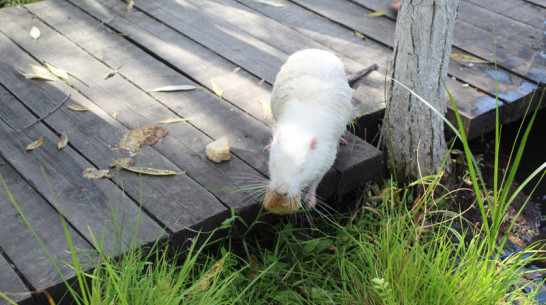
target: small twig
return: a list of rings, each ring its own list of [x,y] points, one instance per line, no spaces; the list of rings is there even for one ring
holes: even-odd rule
[[[16,131],[17,132],[19,132],[43,120],[54,112],[58,109],[70,98],[71,94],[68,94],[62,102],[53,109],[43,116],[41,117],[37,120],[27,125]]]
[[[354,88],[354,85],[360,80],[365,77],[373,71],[375,71],[379,68],[377,64],[373,64],[368,67],[357,72],[347,77],[348,82],[351,88]]]

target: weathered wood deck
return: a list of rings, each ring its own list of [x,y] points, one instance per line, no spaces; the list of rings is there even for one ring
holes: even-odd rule
[[[137,1],[133,9],[126,13],[126,3],[116,0],[49,0],[18,8],[0,9],[0,173],[25,215],[56,260],[71,260],[58,212],[66,216],[76,246],[83,250],[94,248],[91,233],[104,236],[104,245],[111,245],[121,227],[126,241],[132,233],[142,203],[137,240],[144,243],[155,240],[162,232],[179,240],[188,235],[185,227],[210,229],[229,216],[229,207],[242,215],[254,213],[258,206],[243,193],[220,190],[240,188],[241,175],[267,176],[267,155],[261,151],[270,138],[271,118],[265,119],[260,101],[267,102],[276,73],[288,55],[300,49],[312,47],[329,48],[341,55],[349,74],[375,63],[380,64],[380,72],[385,71],[393,40],[395,20],[393,16],[367,17],[370,12],[387,7],[387,0],[275,0],[285,7],[274,7],[247,0]],[[470,54],[491,62],[495,60],[492,29],[495,24],[497,50],[499,102],[503,123],[519,119],[537,85],[543,87],[546,80],[545,9],[542,1],[502,0],[462,0],[455,32],[453,53]],[[46,288],[56,296],[63,291],[60,278],[2,187],[0,191],[0,291],[13,293]],[[495,99],[494,65],[450,61],[447,84],[462,114],[468,135],[474,137],[493,128]],[[106,169],[113,159],[130,155],[116,146],[128,130],[176,117],[187,118],[187,122],[163,125],[170,132],[161,142],[141,150],[139,156],[141,166],[183,171],[187,174],[165,177],[143,176],[121,170],[113,179],[90,180],[81,177],[85,168]],[[339,196],[380,174],[380,153],[361,139],[348,135],[349,145],[343,146],[335,165],[319,188],[322,197]],[[360,124],[360,132],[376,128],[384,110],[384,76],[374,71],[355,92],[355,118],[364,112]],[[46,82],[24,79],[17,70],[29,71],[28,63],[39,65],[43,60],[71,73],[68,83],[61,80]],[[223,135],[231,139],[233,156],[229,162],[215,164],[205,158],[205,145]],[[70,93],[68,104],[79,104],[92,110],[87,112],[74,112],[63,106],[42,121],[21,131],[17,130],[53,110]],[[173,93],[147,93],[150,88],[180,84],[203,86],[204,90]],[[43,136],[45,142],[40,148],[24,153],[25,146]],[[15,301],[31,304],[41,299],[25,295],[11,295]],[[69,145],[59,151],[56,144],[63,130],[68,134]],[[221,99],[211,91],[211,79],[222,87],[224,93]],[[40,29],[41,37],[35,41],[28,34],[33,25]],[[74,271],[63,263],[59,266],[67,278],[74,277]],[[103,78],[119,64],[123,65],[113,78]],[[356,36],[355,31],[364,34],[365,40]]]

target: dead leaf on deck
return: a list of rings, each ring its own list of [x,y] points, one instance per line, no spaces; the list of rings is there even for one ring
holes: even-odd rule
[[[45,80],[52,81],[56,80],[45,68],[38,66],[30,64],[29,65],[32,69],[34,73],[27,73],[16,69],[19,73],[21,75],[27,79],[32,79]]]
[[[266,5],[274,7],[284,7],[287,5],[277,3],[272,1],[266,0],[253,0],[256,2]]]
[[[114,167],[119,168],[123,165],[124,166],[131,166],[134,164],[134,160],[130,158],[118,158],[110,163],[109,166],[110,167]]]
[[[238,73],[241,69],[241,67],[237,67],[233,69],[232,73],[234,74]]]
[[[68,138],[66,134],[66,131],[63,131],[59,139],[58,144],[58,150],[60,150],[66,146],[68,142]]]
[[[35,42],[41,35],[41,33],[39,29],[35,26],[33,26],[30,31],[29,33],[30,35],[33,39]]]
[[[368,17],[377,17],[382,16],[388,13],[389,11],[388,7],[387,9],[385,9],[373,12],[369,14],[368,13]]]
[[[488,61],[478,58],[474,56],[462,54],[457,54],[455,53],[450,55],[451,59],[463,63],[489,63]]]
[[[264,114],[264,120],[267,119],[268,116],[270,112],[271,111],[269,106],[265,103],[260,100],[257,101],[262,105],[262,107]]]
[[[88,168],[83,171],[83,177],[89,179],[97,179],[108,178],[112,178],[112,176],[107,169],[105,170],[98,170],[94,168]]]
[[[132,0],[130,0],[127,5],[126,8],[126,13],[127,13],[132,9],[134,5],[134,1]]]
[[[119,144],[119,148],[132,151],[138,148],[143,148],[154,144],[158,142],[167,135],[168,131],[166,128],[156,125],[149,125],[138,129],[130,131],[123,136]]]
[[[33,150],[39,147],[43,144],[44,137],[42,135],[39,139],[33,142],[28,145],[27,146],[24,152],[25,153],[30,150]]]
[[[104,79],[105,80],[106,80],[114,76],[118,73],[119,69],[123,66],[121,64],[117,64],[116,68],[112,71],[109,72],[105,74]]]
[[[112,118],[117,119],[117,112],[111,112],[110,114]]]
[[[361,39],[366,39],[366,38],[362,33],[355,30],[354,33],[355,36]]]
[[[192,85],[171,85],[173,86],[168,86],[160,87],[149,90],[146,91],[149,92],[169,92],[184,91],[188,91],[197,89],[200,88]]]
[[[67,108],[70,110],[78,112],[82,112],[89,111],[89,109],[83,106],[77,105],[67,105]]]
[[[138,167],[130,166],[119,163],[116,166],[119,168],[134,172],[148,175],[161,176],[168,176],[173,175],[184,174],[185,172],[186,171],[179,172],[175,172],[170,170],[158,169],[147,167]]]
[[[221,87],[213,80],[211,80],[211,86],[213,91],[217,96],[222,97],[223,93],[223,91]]]
[[[54,66],[46,62],[45,63],[45,64],[48,70],[56,76],[63,79],[68,79],[69,77],[68,73],[64,70]]]
[[[41,74],[49,76],[51,76],[51,75],[47,69],[41,66],[38,66],[33,64],[29,64],[29,65],[35,74]]]
[[[156,124],[169,124],[181,122],[190,120],[188,119],[177,118],[175,119],[168,119],[156,122]]]
[[[261,87],[265,82],[265,79],[261,79],[257,84],[257,86]]]

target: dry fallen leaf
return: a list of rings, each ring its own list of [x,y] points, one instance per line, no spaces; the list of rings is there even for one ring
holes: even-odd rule
[[[44,137],[42,135],[39,139],[33,142],[28,145],[27,146],[24,152],[25,153],[30,150],[33,150],[39,147],[43,144]]]
[[[154,144],[158,142],[167,135],[168,131],[166,128],[156,125],[149,125],[138,129],[130,131],[123,136],[119,144],[119,148],[132,151],[138,148],[143,148]]]
[[[175,119],[168,119],[156,122],[156,124],[169,124],[181,122],[190,120],[188,119],[177,118]]]
[[[265,82],[265,79],[261,79],[257,84],[257,86],[261,87]]]
[[[105,170],[98,170],[94,168],[88,168],[83,171],[83,177],[89,179],[97,179],[108,178],[112,178],[112,176],[107,169]]]
[[[146,91],[149,92],[167,92],[184,91],[188,91],[193,90],[198,88],[200,88],[192,85],[171,85],[173,86],[168,86],[160,87],[149,90]]]
[[[361,32],[355,31],[354,30],[354,35],[359,38],[362,39],[366,39],[366,38]]]
[[[116,68],[112,71],[109,72],[105,74],[104,79],[105,80],[106,80],[114,76],[118,73],[119,69],[123,66],[121,64],[117,64]]]
[[[389,9],[385,9],[377,11],[376,11],[369,14],[367,15],[370,17],[377,17],[382,16],[388,13],[389,11]]]
[[[27,79],[31,79],[46,80],[53,81],[56,79],[46,71],[45,75],[40,69],[41,68],[45,70],[45,68],[29,64],[35,73],[28,73],[21,71],[17,69],[20,75],[21,75]],[[39,71],[41,72],[37,72],[35,71]]]
[[[184,171],[180,172],[176,172],[169,170],[158,169],[147,167],[140,167],[140,168],[132,166],[128,166],[123,164],[117,164],[117,167],[120,168],[137,173],[159,176],[167,176],[174,175],[183,174],[186,172]]]
[[[131,166],[134,164],[134,160],[130,158],[118,158],[110,163],[109,166],[112,167],[120,168],[122,165],[125,166]]]
[[[117,119],[117,112],[111,112],[110,114],[112,118]]]
[[[130,0],[127,5],[126,8],[126,13],[127,13],[132,9],[134,5],[134,1],[132,0]]]
[[[270,112],[271,111],[269,106],[265,103],[260,100],[257,101],[262,105],[262,107],[264,114],[264,120],[267,119],[268,116]]]
[[[274,7],[285,7],[286,5],[273,2],[274,1],[264,0],[253,0],[256,2],[266,5]]]
[[[213,91],[217,96],[222,97],[223,93],[223,91],[221,87],[213,80],[211,80],[211,86]]]
[[[66,131],[63,131],[59,139],[58,144],[58,150],[60,150],[66,146],[68,142],[68,138],[66,134]]]
[[[29,64],[29,65],[35,74],[41,74],[49,76],[51,76],[51,75],[47,69],[41,66],[33,65],[34,64]]]
[[[77,105],[67,105],[67,108],[70,110],[78,112],[82,112],[89,111],[89,109],[83,106]]]
[[[68,73],[64,70],[54,66],[46,62],[45,63],[45,64],[48,70],[56,76],[63,79],[67,79],[69,78]]]
[[[458,54],[454,53],[455,54],[451,54],[451,59],[463,63],[488,63],[488,61],[478,58],[474,56],[462,54]]]
[[[40,37],[41,33],[39,29],[35,26],[33,26],[30,31],[29,33],[30,35],[33,39],[35,41]]]
[[[234,74],[238,73],[241,69],[241,67],[237,67],[233,69],[232,73]]]

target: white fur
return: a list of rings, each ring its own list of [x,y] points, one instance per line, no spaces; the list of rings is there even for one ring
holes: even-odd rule
[[[273,89],[271,99],[271,108],[276,124],[270,149],[269,169],[270,175],[270,189],[287,198],[293,198],[302,190],[314,183],[318,184],[323,177],[333,164],[336,157],[339,140],[346,130],[346,125],[350,121],[352,108],[351,101],[353,90],[349,87],[342,63],[335,55],[327,51],[312,49],[308,49],[297,52],[290,56],[278,74]],[[313,138],[317,139],[313,150]]]

